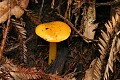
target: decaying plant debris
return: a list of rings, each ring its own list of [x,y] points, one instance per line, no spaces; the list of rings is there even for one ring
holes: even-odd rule
[[[96,0],[40,0],[0,0],[0,42],[1,40],[0,47],[0,80],[119,80],[120,78],[120,0],[107,0],[103,3]],[[56,61],[53,61],[51,65],[48,65],[48,49],[49,43],[36,36],[35,31],[35,27],[39,24],[46,22],[50,22],[53,21],[62,21],[66,23],[71,27],[72,31],[70,36],[67,40],[57,44],[59,50],[62,46],[66,46],[67,50],[61,49],[69,53],[63,58],[62,53],[66,53],[61,50],[61,54],[58,58],[62,58],[63,64],[57,64],[57,60],[61,60],[56,58]],[[110,6],[110,15],[108,15],[109,19],[104,20],[104,18],[97,21],[97,17],[102,15],[98,15],[96,8],[100,6]],[[53,75],[51,71],[55,65],[54,73]],[[100,12],[103,13],[101,8]]]

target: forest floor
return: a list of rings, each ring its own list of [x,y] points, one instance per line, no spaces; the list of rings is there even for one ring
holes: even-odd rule
[[[21,35],[16,29],[18,28],[11,27],[7,36],[5,47],[3,54],[4,58],[1,62],[1,67],[5,67],[5,70],[0,69],[0,79],[8,79],[8,74],[12,79],[19,80],[25,80],[29,79],[31,80],[35,79],[42,80],[95,80],[100,80],[101,76],[103,77],[107,62],[109,58],[109,54],[106,55],[103,61],[102,67],[100,67],[102,63],[99,66],[97,66],[101,72],[100,75],[95,76],[97,75],[94,74],[94,70],[90,71],[87,70],[94,66],[91,62],[100,58],[101,61],[102,62],[101,55],[99,51],[101,48],[98,44],[99,37],[103,37],[101,35],[101,30],[106,30],[105,25],[103,25],[109,21],[107,20],[110,20],[111,15],[109,11],[111,10],[111,6],[102,6],[102,8],[95,8],[96,10],[96,21],[94,21],[94,23],[98,23],[98,28],[93,30],[97,33],[94,34],[94,38],[90,40],[90,42],[87,41],[87,39],[79,35],[84,33],[83,29],[82,22],[84,22],[83,18],[83,10],[85,6],[89,4],[90,3],[84,3],[85,0],[78,0],[78,2],[81,1],[82,6],[77,8],[76,15],[74,11],[72,14],[72,12],[75,8],[76,10],[75,1],[70,4],[71,6],[68,5],[68,2],[73,0],[55,0],[55,1],[54,5],[51,5],[51,0],[38,0],[38,4],[35,0],[30,0],[27,9],[24,13],[20,19],[16,19],[13,15],[11,18],[15,19],[15,20],[15,24],[13,20],[11,20],[15,26],[19,26],[16,21],[26,24],[25,25],[22,29],[17,29],[26,33]],[[71,26],[70,22],[71,23],[73,24],[75,28],[71,27],[71,34],[69,38],[67,40],[57,43],[57,51],[59,54],[56,59],[57,60],[53,61],[51,65],[48,65],[49,51],[49,42],[48,42],[36,35],[35,30],[36,26],[40,24],[48,22],[52,22],[53,21],[61,21],[65,22],[69,25]],[[114,62],[114,66],[112,66],[114,72],[110,71],[109,72],[108,71],[109,77],[108,74],[106,79],[111,80],[119,80],[120,78],[120,64],[119,59],[120,55],[119,53],[117,58]],[[106,50],[107,48],[106,53],[109,53],[111,49],[112,43],[113,40],[109,42],[110,46],[105,48]],[[71,8],[68,11],[67,16],[65,15],[67,8]],[[2,41],[2,37],[3,35],[0,35],[1,43]],[[2,32],[3,28],[0,28],[1,31],[0,34],[2,34]],[[10,65],[5,64],[8,62],[9,63],[10,61]],[[107,11],[109,12],[105,12],[105,10]],[[114,38],[114,37],[110,39],[110,40]],[[120,8],[119,11],[120,13]],[[111,71],[111,66],[110,69]]]

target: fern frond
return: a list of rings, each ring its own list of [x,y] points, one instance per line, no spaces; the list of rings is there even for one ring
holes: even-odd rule
[[[105,48],[107,45],[105,41],[103,39],[99,38],[99,40],[103,47]]]
[[[110,38],[109,34],[107,34],[102,30],[101,29],[101,34],[103,38],[106,43],[107,45]]]
[[[25,43],[26,39],[26,31],[23,24],[18,21],[12,19],[12,23],[13,23],[18,36],[19,44],[19,51],[21,56],[22,54],[21,59],[22,61],[23,59],[26,64],[27,60],[27,47]]]
[[[100,54],[102,50],[103,53],[106,53],[106,51],[103,52],[103,50],[106,50],[109,48],[109,45],[108,45],[110,41],[110,40],[112,37],[115,31],[116,26],[118,18],[118,15],[116,13],[115,17],[112,17],[112,22],[108,21],[109,22],[105,24],[106,30],[107,28],[107,33],[106,33],[102,30],[101,29],[101,34],[103,39],[99,38],[100,43],[98,43],[99,46],[101,50],[100,49]],[[100,44],[101,44],[101,45],[100,46]],[[107,49],[105,49],[105,48],[106,48]]]
[[[74,79],[62,78],[62,77],[55,74],[46,74],[40,69],[41,70],[37,70],[35,67],[31,68],[25,68],[20,66],[14,65],[9,59],[5,59],[7,60],[0,66],[0,76],[3,76],[4,80],[9,80],[7,79],[12,80],[72,80]],[[10,77],[8,79],[4,78],[6,77]],[[4,75],[2,74],[5,73]],[[76,80],[75,78],[74,80]]]
[[[14,78],[16,80],[21,79],[26,80],[35,79],[39,79],[44,76],[41,76],[44,74],[42,73],[41,73],[34,68],[18,68],[18,70],[16,71],[11,71],[10,73]]]
[[[104,80],[106,79],[107,80],[109,76],[109,68],[113,73],[113,64],[117,57],[116,54],[119,52],[120,48],[120,44],[119,46],[120,42],[120,38],[119,38],[116,36],[115,36],[112,43],[112,47],[111,48],[110,53],[106,67],[104,75]]]
[[[97,79],[98,80],[102,79],[101,78],[101,73],[102,65],[100,59],[98,58],[96,62],[94,70],[94,74],[96,77],[96,79],[95,80]]]
[[[111,72],[113,72],[113,64],[115,59],[116,59],[116,56],[115,56],[119,52],[120,45],[116,45],[119,44],[118,42],[120,42],[120,41],[119,41],[120,39],[118,39],[117,35],[119,35],[119,32],[117,32],[115,30],[117,28],[118,20],[119,20],[119,17],[118,14],[115,15],[115,17],[112,17],[112,22],[110,22],[108,21],[108,24],[105,25],[106,26],[107,30],[109,32],[109,34],[111,34],[111,39],[113,37],[114,38],[112,42],[112,45],[110,50],[110,53],[109,53],[109,58],[108,58],[108,61],[106,66],[106,68],[104,73],[104,80],[107,80],[109,78],[109,68],[111,70]],[[113,35],[113,32],[115,32],[115,35]],[[109,25],[108,25],[109,24]],[[109,28],[109,29],[108,28]]]
[[[109,75],[109,68],[113,73],[113,61],[114,55],[113,57],[112,51],[114,50],[112,46],[111,48],[111,44],[113,47],[113,44],[116,42],[113,40],[112,44],[111,41],[115,36],[116,31],[117,27],[116,26],[118,22],[119,18],[118,19],[118,14],[116,14],[115,17],[112,17],[112,21],[107,21],[109,22],[105,24],[105,26],[107,30],[107,32],[106,32],[102,30],[101,31],[102,38],[99,38],[99,42],[98,45],[100,49],[99,50],[100,54],[101,53],[100,57],[101,65],[103,65],[105,57],[107,56],[105,55],[109,53],[110,57],[109,55],[108,63],[107,63],[104,75],[104,79],[108,79]],[[107,50],[112,49],[109,51]]]
[[[110,42],[110,35],[105,33],[103,30],[101,30],[101,35],[102,35],[102,38],[99,38],[99,42],[98,45],[100,49],[99,49],[99,51],[102,54],[100,55],[100,59],[102,64],[103,64],[103,62],[107,53],[107,50],[108,50],[109,46],[110,46],[109,43]],[[102,39],[103,38],[103,39]]]
[[[115,35],[114,36],[115,31],[118,18],[116,15],[116,17],[112,17],[112,22],[108,21],[109,22],[105,24],[105,26],[107,30],[107,32],[106,32],[102,30],[101,31],[102,38],[99,38],[99,42],[98,45],[100,49],[99,50],[100,54],[101,52],[100,58],[96,59],[94,63],[94,65],[92,65],[92,68],[89,68],[88,73],[89,73],[88,76],[92,76],[91,80],[100,80],[101,78],[101,74],[102,76],[101,72],[102,66],[104,62],[104,60],[106,56],[107,53],[108,55],[109,51],[108,51],[110,47],[112,51],[113,49],[111,47],[111,40]],[[111,57],[112,58],[108,59],[108,63],[106,67],[106,70],[104,79],[108,79],[109,75],[109,68],[113,73],[113,61],[114,57],[112,53],[110,51],[110,55]],[[89,75],[89,74],[93,72],[93,74]],[[115,49],[114,51],[116,51]],[[114,43],[115,45],[115,42]],[[113,44],[112,45],[113,47]]]
[[[114,18],[112,15],[112,21],[110,22],[109,20],[108,23],[105,24],[105,28],[106,27],[109,34],[110,34],[114,33],[112,32],[115,31],[116,25],[119,19],[119,17],[117,13]]]
[[[106,49],[100,44],[98,42],[98,46],[101,48],[99,50],[102,55],[103,55],[107,54],[105,53]]]
[[[90,68],[86,70],[86,72],[84,80],[100,80],[101,78],[101,70],[102,66],[101,62],[99,58],[97,58],[93,60],[90,65]]]
[[[26,68],[18,66],[13,64],[10,60],[6,59],[6,62],[0,66],[0,71],[7,72],[8,75],[11,75],[12,78],[14,78],[14,80],[28,80],[32,79],[30,80],[35,79],[33,80],[44,78],[44,79],[48,79],[50,78],[46,76],[43,72],[39,70],[38,72],[36,69],[37,68]]]
[[[16,30],[17,28],[19,35],[18,33],[19,44],[20,54],[23,54],[23,59],[25,63],[27,59],[27,57],[25,56],[27,56],[26,52],[27,54],[27,48],[25,43],[26,37],[25,31],[26,32],[24,28],[19,26],[16,26]]]
[[[117,6],[115,10],[118,15],[120,15],[120,7],[118,5],[118,8]]]

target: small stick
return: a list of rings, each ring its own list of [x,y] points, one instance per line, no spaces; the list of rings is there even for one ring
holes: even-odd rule
[[[41,9],[40,7],[39,14],[39,20],[41,18],[42,10],[43,10],[44,0],[42,0]]]
[[[120,1],[112,1],[110,2],[103,3],[99,3],[87,2],[90,4],[98,6],[96,7],[101,6],[108,5],[109,6],[114,5],[120,3]]]
[[[3,39],[1,43],[0,50],[0,60],[2,60],[3,52],[6,41],[7,35],[9,31],[10,20],[11,14],[10,13],[11,11],[9,6],[9,11],[7,24],[5,31],[3,34]],[[10,0],[9,1],[8,5],[9,4],[10,6]]]
[[[65,18],[60,14],[56,12],[57,16],[58,16],[64,20],[64,21],[68,23],[68,25],[70,25],[73,30],[81,36],[81,37],[89,42],[90,41],[99,41],[97,40],[90,39],[82,35],[74,26],[69,20]]]
[[[6,41],[7,35],[9,30],[9,26],[7,26],[4,33],[2,42],[0,48],[0,61],[2,58],[3,52]],[[9,21],[8,20],[8,22],[9,22]]]
[[[54,6],[54,2],[56,1],[52,0],[51,7],[53,10]]]

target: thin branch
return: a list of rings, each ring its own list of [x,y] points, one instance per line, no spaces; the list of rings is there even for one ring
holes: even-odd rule
[[[44,0],[42,0],[42,2],[39,12],[39,20],[41,18],[42,10],[43,10]]]
[[[9,31],[10,20],[11,14],[10,12],[9,12],[8,17],[7,25],[5,30],[3,34],[3,39],[1,43],[0,50],[0,60],[2,60],[3,52],[6,41],[7,35]],[[10,6],[10,0],[9,1],[8,5],[9,4]],[[9,11],[12,11],[10,9],[10,8],[9,6]]]
[[[101,3],[97,3],[89,2],[89,4],[96,5],[98,8],[98,6],[102,6],[106,5],[110,6],[120,3],[120,1],[110,1],[112,2]]]
[[[54,6],[55,1],[53,0],[52,0],[51,7],[53,10]]]
[[[81,35],[81,37],[89,42],[90,41],[99,41],[97,40],[90,39],[82,35],[74,26],[69,20],[65,18],[60,14],[56,12],[57,16],[58,16],[64,20],[66,23],[67,21],[68,26],[69,24],[70,26],[75,32],[79,34],[80,37]]]

